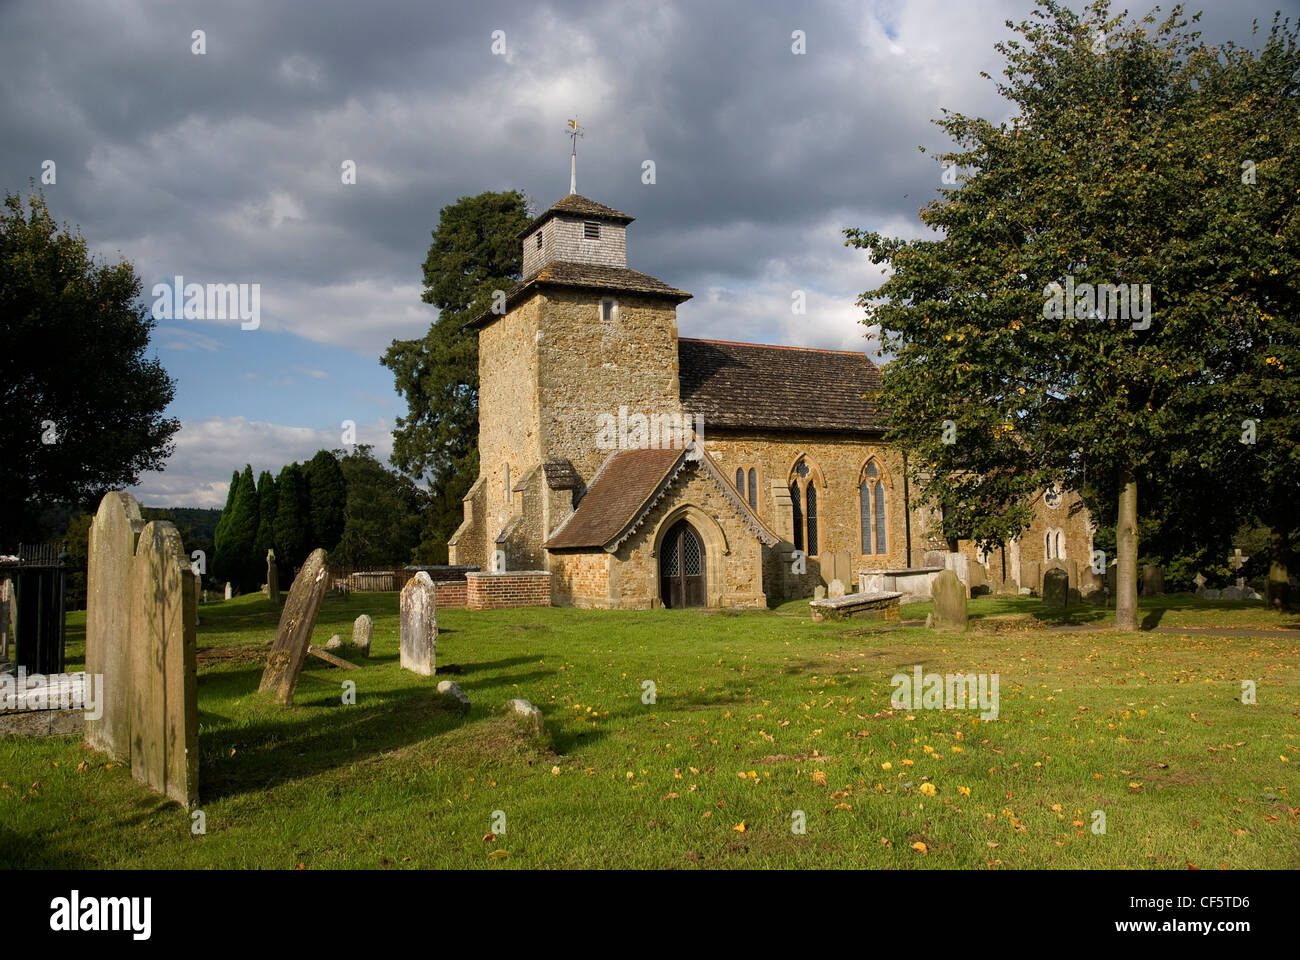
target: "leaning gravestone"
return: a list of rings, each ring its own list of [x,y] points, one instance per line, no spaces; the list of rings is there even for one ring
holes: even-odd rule
[[[1164,582],[1162,568],[1157,565],[1146,565],[1143,569],[1141,588],[1142,595],[1146,597],[1164,595]]]
[[[130,760],[133,777],[181,804],[192,807],[198,800],[198,738],[197,667],[193,601],[192,572],[179,533],[172,523],[155,521],[147,524],[141,532],[129,573]]]
[[[101,689],[102,710],[98,719],[86,718],[86,741],[95,749],[121,760],[130,758],[129,652],[132,634],[130,627],[131,606],[128,580],[138,537],[144,527],[138,503],[129,493],[114,490],[103,497],[89,530],[88,551],[85,669]]]
[[[845,588],[844,584],[839,578],[831,579],[828,589],[827,596],[832,599],[841,598],[845,595]]]
[[[541,734],[544,730],[544,719],[540,709],[527,700],[520,698],[508,700],[505,706],[528,723],[535,733]]]
[[[294,691],[306,656],[312,632],[327,582],[326,551],[319,548],[312,552],[293,583],[278,626],[276,634],[259,687],[259,692],[275,688],[277,702],[283,705],[292,703]]]
[[[1068,572],[1063,568],[1058,567],[1047,570],[1044,574],[1043,587],[1043,602],[1045,606],[1054,607],[1066,607],[1068,597]]]
[[[944,569],[934,580],[931,586],[933,604],[932,627],[937,630],[966,631],[968,621],[966,587],[952,569]]]
[[[355,619],[352,637],[352,646],[364,656],[369,656],[373,630],[373,621],[369,615],[363,613]]]
[[[278,580],[278,568],[274,551],[269,549],[266,555],[268,596],[272,604],[278,607],[281,602],[281,598]]]
[[[435,675],[436,670],[437,613],[434,584],[426,571],[419,571],[400,592],[400,667],[425,676]]]

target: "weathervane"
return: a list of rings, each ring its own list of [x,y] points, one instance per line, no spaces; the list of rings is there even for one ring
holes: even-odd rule
[[[576,194],[576,139],[583,137],[582,129],[579,124],[576,118],[572,118],[567,122],[568,133],[572,141],[570,194]]]

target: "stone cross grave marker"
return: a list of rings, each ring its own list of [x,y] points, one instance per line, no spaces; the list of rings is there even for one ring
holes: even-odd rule
[[[326,551],[319,548],[312,552],[295,579],[280,619],[276,634],[259,687],[259,691],[275,689],[277,702],[283,705],[291,704],[298,679],[305,660],[313,629],[327,582]]]

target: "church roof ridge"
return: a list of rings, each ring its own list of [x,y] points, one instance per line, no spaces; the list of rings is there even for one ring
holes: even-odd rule
[[[859,357],[867,356],[865,350],[859,351],[806,347],[777,344],[767,344],[706,338],[679,337],[678,340],[699,343],[705,343],[728,346],[748,347],[762,349],[797,351],[854,356]]]

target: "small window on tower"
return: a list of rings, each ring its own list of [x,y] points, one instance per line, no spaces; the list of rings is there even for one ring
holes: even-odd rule
[[[613,323],[617,318],[617,301],[609,298],[601,299],[600,308],[600,313],[601,321],[607,323]]]
[[[543,232],[539,231],[536,236],[536,249],[541,251],[543,244]]]
[[[586,240],[600,240],[600,226],[598,222],[590,221],[583,222],[583,238]]]

